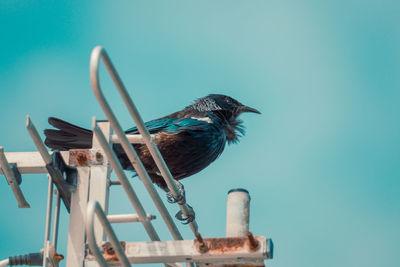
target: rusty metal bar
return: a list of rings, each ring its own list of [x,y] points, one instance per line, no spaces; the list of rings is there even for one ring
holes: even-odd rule
[[[119,92],[127,108],[146,144],[169,189],[174,197],[178,198],[180,195],[179,189],[157,147],[154,142],[152,142],[149,132],[145,126],[143,121],[112,63],[104,48],[100,46],[98,46],[93,49],[90,62],[90,74],[93,92],[104,112],[111,124],[113,129],[121,141],[122,146],[127,155],[145,184],[146,188],[149,181],[143,171],[142,164],[138,161],[138,157],[132,148],[110,107],[101,90],[98,72],[99,62],[101,58]],[[190,210],[187,204],[179,204],[181,211],[188,218]],[[197,232],[198,226],[194,219],[189,225],[194,234]],[[150,189],[150,194],[153,194],[152,190]]]
[[[203,252],[198,249],[200,243],[197,239],[191,240],[140,242],[125,242],[124,247],[125,253],[130,262],[136,264],[142,264],[193,261],[198,266],[262,266],[265,259],[271,259],[273,250],[271,239],[261,236],[255,236],[254,238],[259,244],[257,250],[249,251],[249,240],[245,235],[243,237],[219,238],[204,238],[203,241],[209,249],[207,252]],[[108,257],[107,261],[109,265],[117,265],[117,257]],[[89,252],[86,258],[89,262],[94,257]]]
[[[16,178],[13,171],[8,162],[6,157],[5,156],[3,147],[0,147],[0,166],[7,180],[7,181],[11,188],[17,201],[19,209],[20,208],[30,208],[29,204],[26,200],[20,188]]]
[[[99,203],[96,201],[90,201],[88,205],[87,212],[86,228],[87,238],[90,248],[100,266],[104,267],[108,267],[108,262],[104,259],[95,239],[94,226],[94,217],[96,214],[98,218],[103,227],[105,232],[111,243],[113,248],[116,253],[121,264],[126,267],[130,267],[131,265],[126,255],[112,228],[110,223],[108,221],[106,216],[102,210]]]

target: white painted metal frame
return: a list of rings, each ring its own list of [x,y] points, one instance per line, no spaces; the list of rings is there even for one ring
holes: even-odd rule
[[[108,209],[108,202],[111,168],[107,165],[96,165],[92,166],[86,167],[77,166],[78,174],[78,185],[76,191],[72,192],[71,201],[71,209],[68,240],[66,266],[69,267],[83,266],[85,259],[85,247],[86,241],[85,228],[86,216],[88,205],[88,201],[97,201],[106,214]],[[94,220],[93,233],[100,244],[105,238],[102,224],[98,220]],[[111,130],[108,122],[98,122],[102,132],[104,132],[103,139],[110,140],[111,134]],[[98,139],[93,135],[92,148],[97,151],[101,148]]]
[[[0,166],[6,165],[10,162],[16,164],[18,170],[20,174],[32,174],[47,173],[46,164],[43,159],[40,153],[36,151],[34,152],[4,152],[4,148],[0,146]],[[139,134],[135,135],[126,135],[129,142],[135,144],[145,144],[143,137]],[[120,140],[117,135],[113,134],[111,137],[111,143],[120,143]],[[0,168],[0,174],[4,174],[8,180],[8,174]],[[158,139],[153,135],[152,134],[150,139],[154,141]],[[1,155],[3,154],[6,161],[3,161]],[[47,152],[51,155],[52,151]],[[20,208],[22,208],[22,204]]]
[[[201,263],[218,264],[248,264],[252,262],[260,264],[265,259],[270,251],[270,240],[262,236],[254,237],[259,244],[259,246],[255,251],[250,251],[246,243],[246,245],[236,248],[227,248],[225,253],[222,248],[208,251],[207,253],[202,253],[197,247],[196,240],[179,240],[148,242],[126,242],[125,249],[125,253],[128,260],[132,263],[152,263],[175,262],[182,262],[190,259],[197,264]],[[221,238],[215,238],[216,240]]]
[[[100,205],[106,214],[108,213],[109,199],[109,195],[110,179],[111,169],[108,163],[105,165],[96,165],[90,167],[89,195],[88,202],[92,200],[98,201]],[[98,124],[99,129],[102,133],[106,141],[109,141],[111,136],[111,130],[109,122],[105,121],[100,121],[96,122],[94,117],[92,124]],[[103,229],[99,221],[95,221],[95,225],[96,239],[101,241],[105,238]],[[96,150],[101,149],[98,138],[94,134],[92,144],[92,150]]]
[[[258,244],[256,248],[252,248],[246,236],[229,238],[212,238],[205,241],[214,244],[208,251],[204,252],[199,249],[199,245],[197,240],[151,241],[153,242],[126,242],[125,248],[122,247],[112,228],[110,223],[97,201],[91,201],[88,205],[86,228],[88,243],[92,254],[101,267],[106,267],[113,265],[131,266],[129,264],[148,263],[168,263],[168,265],[176,265],[168,262],[179,262],[192,261],[202,265],[235,265],[242,264],[246,266],[258,266],[263,265],[263,261],[272,255],[272,241],[262,236],[254,237],[254,241]],[[106,261],[96,242],[94,230],[94,219],[96,215],[102,224],[119,261],[113,260]],[[89,255],[87,262],[93,261],[93,257],[91,260]],[[228,245],[225,248],[223,244]]]
[[[226,253],[217,245],[208,249],[207,245],[222,241],[217,238],[204,241],[199,234],[196,220],[188,224],[198,240],[184,240],[156,190],[146,170],[131,143],[146,144],[171,193],[175,198],[179,198],[179,189],[155,143],[156,137],[150,134],[104,49],[96,46],[92,52],[90,64],[90,74],[93,91],[109,122],[93,122],[93,150],[101,148],[105,155],[106,161],[110,163],[137,214],[107,215],[111,167],[107,164],[84,167],[77,167],[78,175],[77,188],[67,187],[72,191],[70,213],[70,220],[66,263],[66,267],[98,266],[93,260],[85,258],[86,238],[99,266],[107,266],[111,264],[105,260],[98,246],[105,240],[105,234],[109,239],[122,265],[128,267],[132,263],[163,263],[177,267],[182,265],[173,262],[185,262],[193,267],[193,261],[201,266],[211,264],[215,265],[234,264],[261,265],[266,257],[272,257],[272,241],[263,237],[254,237],[248,232],[248,240],[243,242],[240,248]],[[19,173],[47,173],[46,165],[51,163],[51,153],[46,148],[30,118],[27,116],[26,127],[39,152],[5,153],[0,146],[0,174],[4,173],[17,200],[19,207],[29,207],[18,184],[14,171],[8,162],[15,164]],[[121,166],[112,148],[112,143],[120,143],[132,164],[145,186],[175,241],[161,241],[151,221],[155,216],[146,213]],[[106,100],[100,88],[98,73],[100,58],[104,63],[141,135],[125,135],[117,119]],[[53,253],[57,246],[58,226],[60,206],[60,196],[57,191],[57,201],[55,207],[52,243],[50,240],[53,193],[53,179],[49,176],[49,181],[45,233],[44,256],[43,267],[51,263],[50,249]],[[142,223],[152,242],[127,242],[124,250],[112,229],[111,223],[138,222]],[[240,235],[238,239],[243,239],[244,232],[248,231],[248,211],[250,199],[248,195],[238,194],[241,207],[238,211],[236,204],[231,207],[237,211],[227,213],[227,222],[237,222],[243,226],[238,231],[236,226],[227,232],[228,237]],[[189,205],[177,203],[185,216],[189,215]],[[248,210],[245,217],[238,213]],[[111,129],[115,131],[115,135],[111,134]],[[66,152],[63,157],[70,155]],[[229,202],[234,202],[231,198]]]

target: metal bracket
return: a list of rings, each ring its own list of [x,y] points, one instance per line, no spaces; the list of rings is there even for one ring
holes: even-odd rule
[[[9,163],[10,166],[12,171],[14,174],[15,179],[18,185],[21,185],[22,181],[22,178],[20,173],[17,167],[17,164],[15,163]]]
[[[22,181],[21,175],[19,171],[16,163],[8,163],[8,164],[10,168],[13,173],[15,180],[18,185],[21,185]],[[7,183],[10,185],[10,182],[5,175]],[[0,164],[0,168],[1,170],[1,166]],[[12,180],[11,183],[13,183]],[[4,174],[4,171],[3,172]]]
[[[71,200],[71,191],[74,191],[76,189],[77,181],[77,171],[75,167],[68,166],[64,161],[59,151],[55,151],[51,156],[51,163],[46,164],[46,168],[58,190],[61,198],[63,201],[69,213],[70,212]]]
[[[13,163],[9,164],[6,157],[5,156],[4,152],[3,147],[0,147],[0,164],[7,181],[7,182],[10,186],[13,192],[18,203],[18,207],[21,208],[30,208],[29,204],[26,200],[19,186],[20,185],[22,181],[21,176],[19,172],[15,163]]]

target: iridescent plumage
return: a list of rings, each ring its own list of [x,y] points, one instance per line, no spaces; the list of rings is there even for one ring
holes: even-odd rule
[[[226,143],[237,143],[239,137],[244,135],[244,127],[238,117],[241,113],[246,112],[261,113],[255,109],[249,107],[228,96],[216,94],[211,94],[196,101],[182,110],[161,118],[147,122],[146,125],[151,134],[157,135],[157,145],[175,179],[179,180],[199,172],[213,162],[223,152]],[[83,148],[92,148],[92,131],[78,127],[56,118],[51,117],[48,122],[59,130],[45,129],[46,138],[45,142],[47,146],[53,149],[64,150]],[[133,144],[152,180],[163,189],[169,191],[156,166],[146,146],[139,144]],[[114,144],[113,147],[124,169],[134,170],[120,144]],[[126,134],[138,134],[138,130],[134,127],[127,130]]]

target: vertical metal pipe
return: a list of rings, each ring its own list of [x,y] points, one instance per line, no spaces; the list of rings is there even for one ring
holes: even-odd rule
[[[247,236],[249,229],[249,223],[250,195],[246,189],[239,188],[237,189],[233,189],[228,192],[227,203],[226,226],[226,237],[232,237]]]
[[[57,249],[58,235],[59,224],[60,206],[60,197],[58,189],[56,192],[56,197],[55,212],[53,230],[52,239],[52,243],[55,249]]]
[[[52,209],[53,191],[53,183],[52,178],[49,174],[48,176],[47,174],[49,182],[48,187],[47,207],[46,213],[46,217],[45,236],[44,238],[46,242],[47,241],[50,240],[51,218]]]
[[[49,181],[48,188],[47,206],[46,215],[45,231],[44,242],[43,263],[43,267],[47,267],[49,259],[49,248],[50,244],[49,239],[50,241],[51,225],[52,206],[53,198],[53,183],[51,175],[47,175]]]
[[[90,167],[90,172],[89,197],[89,201],[94,200],[98,201],[106,215],[108,213],[110,188],[110,182],[111,168],[108,163],[107,165],[99,165]],[[96,121],[95,117],[93,117],[92,124],[93,125],[97,124],[98,127],[102,132],[107,141],[109,141],[111,133],[111,128],[109,122],[105,121]],[[99,242],[103,242],[105,239],[104,231],[102,226],[96,218],[95,223],[96,240]],[[93,135],[92,140],[92,149],[101,149],[99,142],[96,137],[96,135]]]

